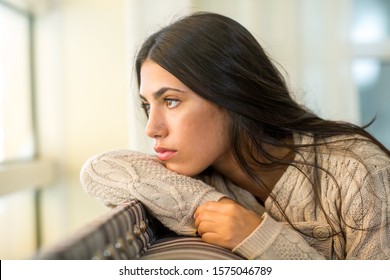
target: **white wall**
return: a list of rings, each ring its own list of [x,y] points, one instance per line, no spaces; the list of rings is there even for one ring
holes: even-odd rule
[[[52,244],[72,232],[103,212],[107,209],[85,194],[79,183],[79,174],[82,164],[91,156],[108,150],[127,148],[129,140],[128,130],[129,122],[129,113],[128,90],[129,80],[126,62],[125,25],[125,2],[121,0],[110,1],[102,0],[64,0],[54,2],[36,17],[36,65],[39,135],[41,156],[56,161],[58,170],[57,183],[43,192],[42,220],[44,245]]]
[[[355,123],[359,123],[359,111],[358,96],[354,84],[351,70],[352,54],[352,45],[350,41],[350,28],[351,0],[335,1],[336,0],[327,1],[319,1],[301,0],[302,4],[301,10],[303,15],[300,22],[300,28],[303,39],[299,42],[302,55],[302,59],[299,63],[301,68],[302,74],[301,85],[306,92],[304,101],[311,108],[322,117],[338,120],[350,121]]]

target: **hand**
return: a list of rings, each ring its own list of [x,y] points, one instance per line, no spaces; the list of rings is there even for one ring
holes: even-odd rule
[[[248,210],[234,201],[227,198],[223,198],[217,202],[207,202],[197,208],[194,214],[195,223],[198,233],[202,238],[203,241],[230,249],[234,248],[258,227],[262,220],[262,218],[253,212]]]

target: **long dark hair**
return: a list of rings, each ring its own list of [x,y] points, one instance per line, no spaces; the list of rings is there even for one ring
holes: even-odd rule
[[[292,165],[297,167],[301,162],[276,158],[264,149],[264,144],[287,148],[293,153],[300,153],[301,144],[288,143],[284,140],[295,133],[312,136],[315,141],[312,145],[315,151],[320,141],[338,135],[349,135],[352,140],[357,134],[374,143],[390,156],[390,152],[380,143],[362,128],[349,123],[324,120],[293,100],[283,77],[253,35],[237,22],[227,17],[212,13],[198,12],[177,21],[150,36],[141,47],[136,60],[136,73],[140,85],[140,70],[143,62],[147,59],[151,59],[172,74],[197,94],[228,111],[230,130],[229,139],[234,155],[242,170],[271,196],[271,189],[263,183],[257,174],[256,168],[272,168]],[[322,207],[319,200],[320,186],[318,172],[323,168],[315,163],[302,163],[314,165],[315,171],[311,181],[317,197],[316,201]],[[267,163],[258,161],[258,155],[265,159]],[[280,209],[285,218],[289,221],[282,209]]]

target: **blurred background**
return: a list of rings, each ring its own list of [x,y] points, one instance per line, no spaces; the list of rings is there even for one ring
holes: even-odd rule
[[[367,123],[376,115],[376,120],[369,130],[390,148],[390,0],[115,0],[0,0],[0,259],[30,259],[37,249],[53,245],[109,210],[94,199],[85,194],[79,182],[80,169],[84,162],[95,154],[116,149],[131,149],[152,153],[151,142],[143,134],[145,120],[139,108],[138,93],[134,84],[133,59],[138,48],[146,36],[183,15],[200,10],[217,12],[236,19],[253,33],[271,56],[283,67],[291,89],[297,99],[325,118],[350,121],[360,125]]]

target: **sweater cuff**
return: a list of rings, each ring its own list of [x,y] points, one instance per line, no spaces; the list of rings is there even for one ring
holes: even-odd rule
[[[258,227],[245,239],[232,250],[233,252],[238,254],[242,256],[247,259],[254,259],[261,255],[269,248],[281,231],[283,225],[276,221],[272,218],[265,212],[262,216],[262,221]]]
[[[228,196],[222,193],[216,191],[212,191],[207,193],[203,196],[201,198],[198,203],[197,202],[196,208],[208,201],[218,201],[223,198]],[[196,209],[193,209],[193,211],[194,213]]]

